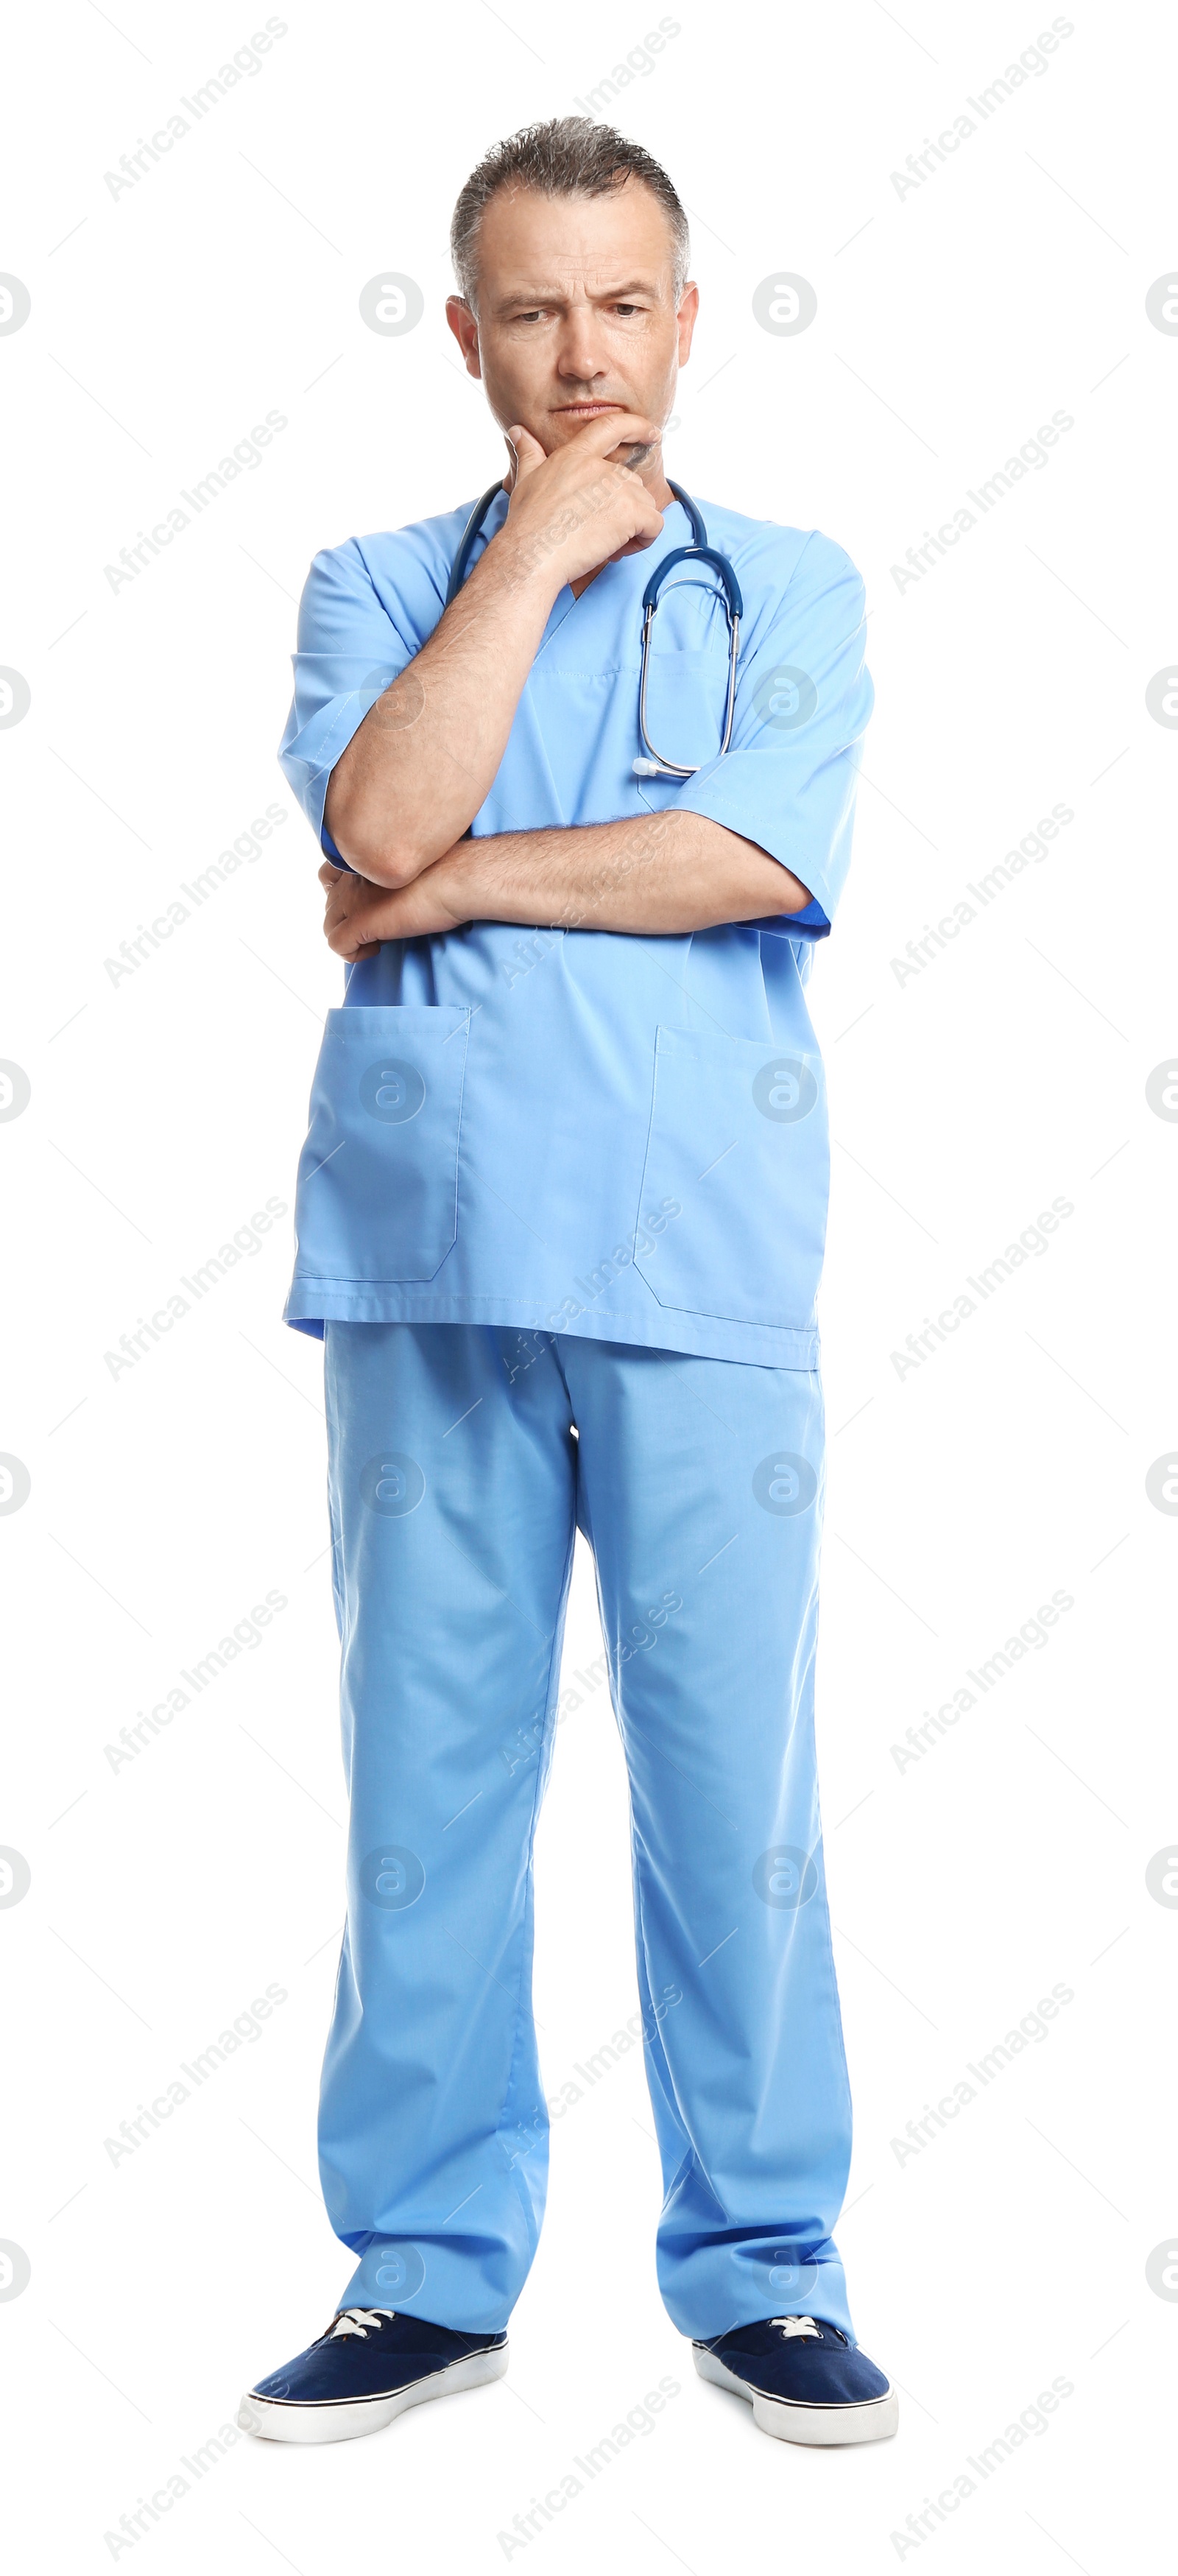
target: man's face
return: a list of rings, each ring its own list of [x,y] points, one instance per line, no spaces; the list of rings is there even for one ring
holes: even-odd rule
[[[600,413],[614,407],[664,424],[672,409],[678,369],[688,355],[699,298],[692,284],[676,304],[672,270],[673,247],[665,213],[650,189],[630,178],[603,197],[548,197],[524,188],[502,188],[485,209],[480,235],[477,317],[457,298],[450,298],[447,315],[471,374],[483,382],[491,411],[503,429],[520,423],[549,454]]]

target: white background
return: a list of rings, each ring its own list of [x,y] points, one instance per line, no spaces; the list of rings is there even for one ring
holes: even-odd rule
[[[30,1891],[0,1915],[9,2002],[1,2235],[28,2255],[29,2286],[0,2306],[13,2563],[167,2570],[386,2567],[781,2565],[1115,2570],[1163,2510],[1161,2396],[1178,2322],[1145,2266],[1178,2229],[1165,2068],[1175,1911],[1149,1894],[1145,1869],[1176,1831],[1160,1622],[1178,1531],[1144,1481],[1175,1437],[1166,1217],[1178,1127],[1147,1104],[1146,1077],[1175,1050],[1171,825],[1178,734],[1147,711],[1146,685],[1177,656],[1171,522],[1177,339],[1149,321],[1145,295],[1172,258],[1172,44],[1158,12],[1077,8],[1055,53],[905,195],[891,178],[1052,22],[1023,6],[679,9],[676,32],[611,113],[664,159],[690,208],[703,313],[667,457],[699,497],[830,533],[866,574],[875,687],[850,893],[810,990],[830,1069],[836,1157],[823,1323],[831,1450],[820,1682],[823,1809],[858,2131],[842,2241],[859,2335],[905,2390],[895,2443],[823,2455],[765,2441],[741,2405],[701,2386],[658,2298],[652,2256],[660,2185],[640,2062],[632,2053],[554,2126],[550,2210],[502,2385],[321,2453],[238,2440],[132,2541],[118,2524],[232,2418],[240,2389],[320,2331],[350,2270],[317,2197],[313,2114],[342,1914],[342,1829],[318,1345],[282,1328],[290,1219],[117,1377],[103,1356],[271,1196],[290,1204],[321,1017],[340,981],[321,939],[315,844],[276,767],[300,582],[316,548],[450,506],[494,478],[502,451],[443,325],[449,210],[469,167],[500,134],[576,105],[646,33],[631,8],[407,11],[291,0],[266,60],[117,198],[103,180],[260,26],[239,7],[64,4],[9,35],[10,189],[0,263],[30,290],[30,319],[1,341],[9,534],[0,660],[28,680],[30,712],[0,738],[16,865],[0,1054],[28,1072],[31,1103],[0,1131],[9,1207],[3,1448],[28,1466],[31,1496],[2,1522],[15,1667],[1,1840],[28,1860]],[[550,2092],[634,2010],[624,1772],[604,1689],[562,1726],[539,1843],[537,2009]],[[271,1983],[287,1993],[261,2034],[117,2165],[103,2144]],[[104,1751],[270,1589],[287,1598],[262,1640],[117,1771]],[[117,591],[103,571],[272,409],[287,420],[261,460]],[[1074,1606],[956,1727],[901,1770],[891,1749],[1058,1589]],[[168,941],[115,983],[105,962],[276,799],[289,819]],[[1058,1196],[1074,1213],[943,1345],[901,1378],[891,1356]],[[945,950],[901,983],[891,963],[1059,802],[1075,819]],[[892,2142],[1057,1984],[1074,1999],[944,2132],[902,2163]],[[680,2388],[657,2422],[511,2556],[498,2536],[665,2376]],[[1073,425],[942,560],[901,590],[891,570],[1059,410]],[[1056,2378],[1073,2393],[940,2523],[906,2524]],[[365,328],[357,299],[382,262],[420,282],[425,318],[401,338]],[[817,319],[794,338],[761,328],[751,300],[776,263],[814,284]],[[569,1629],[569,1669],[600,1650],[585,1564]]]

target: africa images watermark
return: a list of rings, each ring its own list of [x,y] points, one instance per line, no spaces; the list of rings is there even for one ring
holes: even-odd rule
[[[548,2139],[551,2123],[561,2118],[609,2074],[630,2051],[641,2044],[650,2045],[668,2012],[683,2000],[682,1988],[672,1981],[661,1987],[657,1999],[651,1997],[649,2013],[641,2007],[584,2061],[574,2061],[574,2072],[561,2081],[555,2091],[536,2103],[507,2129],[501,2128],[497,2133],[512,2168],[524,2162],[536,2147]]]
[[[938,1741],[1030,1652],[1041,1651],[1050,1641],[1050,1632],[1074,1605],[1074,1596],[1063,1587],[1057,1587],[1048,1602],[1041,1603],[1036,1613],[1025,1618],[1017,1631],[976,1668],[967,1668],[966,1678],[935,1711],[925,1710],[922,1724],[907,1728],[905,1743],[891,1745],[891,1756],[900,1775],[927,1757]]]
[[[185,510],[175,503],[149,532],[139,529],[137,543],[121,548],[118,564],[105,564],[104,573],[111,590],[117,594],[121,588],[133,582],[222,491],[245,471],[255,471],[262,461],[262,452],[288,424],[287,415],[273,408],[232,449],[190,489],[181,486],[180,499],[189,505]]]
[[[510,1778],[521,1767],[538,1762],[547,1726],[547,1712],[541,1707],[499,1745],[499,1757]],[[558,1728],[610,1679],[608,1658],[603,1651],[584,1668],[575,1668],[572,1682],[561,1689],[556,1704],[554,1724]],[[578,1683],[583,1684],[583,1692],[574,1687]]]
[[[150,2105],[139,2103],[136,2118],[121,2121],[118,2134],[104,2139],[104,2151],[115,2168],[132,2155],[237,2051],[261,2038],[265,2022],[288,1998],[288,1990],[274,1981],[248,2007],[237,2014],[231,2027],[224,2028],[215,2042],[210,2042],[191,2062],[180,2061],[181,2075],[188,2078],[187,2084],[178,2076],[171,2079]]]
[[[121,2514],[117,2528],[105,2530],[103,2537],[110,2557],[116,2560],[150,2532],[215,2464],[244,2436],[238,2429],[224,2422],[216,2436],[211,2436],[190,2455],[180,2455],[180,2468],[169,2474],[165,2483],[152,2492],[151,2497],[139,2496],[136,2508]]]
[[[1074,2383],[1061,2374],[1054,2377],[1049,2390],[1041,2390],[1036,2400],[1024,2406],[1017,2417],[977,2455],[967,2455],[966,2469],[958,2473],[936,2499],[926,2496],[922,2510],[910,2514],[903,2529],[890,2532],[892,2545],[901,2560],[933,2535],[969,2497],[1032,2437],[1039,2438],[1049,2430],[1051,2417],[1074,2391]]]
[[[655,59],[681,31],[681,23],[666,15],[660,19],[656,29],[647,32],[644,39],[630,48],[625,58],[614,66],[610,75],[604,77],[582,97],[574,93],[574,105],[592,117],[613,104],[620,92],[639,78],[648,76],[655,69]]]
[[[667,2374],[660,2379],[657,2389],[648,2390],[643,2401],[628,2408],[626,2416],[583,2455],[574,2455],[572,2465],[542,2499],[533,2495],[530,2508],[515,2515],[510,2529],[500,2529],[496,2536],[504,2557],[510,2559],[533,2541],[616,2459],[624,2448],[653,2432],[666,2405],[681,2393],[681,2385]]]
[[[922,938],[909,940],[903,957],[892,957],[890,967],[901,989],[910,981],[921,975],[967,926],[1032,864],[1040,865],[1050,855],[1050,844],[1074,818],[1074,810],[1060,800],[1054,805],[1049,816],[1041,817],[1036,827],[1023,835],[1017,847],[1009,850],[977,881],[966,881],[965,893],[955,902],[952,912],[942,915],[935,925],[926,921]],[[965,899],[966,893],[977,899],[971,904]]]
[[[967,1286],[976,1293],[971,1297],[963,1289],[936,1319],[925,1316],[923,1331],[908,1334],[904,1351],[892,1350],[891,1361],[901,1382],[928,1361],[944,1343],[1031,1258],[1041,1258],[1050,1250],[1050,1239],[1074,1211],[1074,1203],[1062,1195],[1055,1196],[1049,1209],[1041,1210],[1036,1221],[1024,1225],[1017,1240],[1009,1242],[1003,1254],[995,1257],[976,1274],[967,1274]]]
[[[115,203],[126,193],[131,192],[229,91],[261,71],[263,58],[288,31],[287,22],[273,15],[234,54],[190,96],[181,94],[180,106],[188,111],[187,117],[174,110],[149,139],[139,135],[137,151],[121,156],[118,170],[104,172],[104,184]]]
[[[668,1619],[684,1606],[682,1595],[669,1589],[648,1609],[644,1619],[632,1622],[627,1636],[616,1635],[614,1665],[604,1651],[584,1669],[576,1667],[573,1680],[584,1685],[584,1698],[592,1696],[607,1680],[613,1688],[626,1664],[638,1653],[651,1651]],[[500,1757],[510,1777],[523,1766],[538,1761],[548,1725],[548,1712],[542,1705],[499,1748]],[[555,1724],[557,1728],[585,1704],[581,1693],[571,1683],[561,1690],[556,1705]]]
[[[187,1298],[174,1291],[149,1320],[139,1316],[136,1332],[121,1335],[119,1349],[104,1352],[105,1363],[113,1380],[135,1367],[164,1336],[242,1259],[253,1258],[262,1248],[262,1239],[287,1211],[287,1202],[271,1195],[262,1209],[255,1210],[250,1220],[238,1226],[233,1236],[189,1275],[181,1274],[181,1286],[189,1292]]]
[[[977,95],[967,94],[967,105],[976,112],[973,119],[962,110],[935,139],[926,135],[924,152],[908,155],[904,172],[891,172],[891,184],[901,202],[925,184],[947,160],[989,120],[1020,87],[1048,72],[1051,57],[1059,48],[1060,43],[1075,32],[1074,23],[1059,15],[1034,43],[1024,47],[1019,57]]]
[[[891,576],[902,596],[908,587],[920,581],[1008,492],[1031,471],[1041,471],[1050,461],[1050,450],[1074,424],[1074,416],[1059,408],[1034,436],[1023,441],[1017,455],[1012,455],[977,488],[967,487],[967,499],[977,505],[974,511],[961,504],[936,532],[925,529],[923,545],[907,548],[904,565],[891,565]]]
[[[1030,2046],[1044,2043],[1050,2035],[1050,2025],[1074,1998],[1074,1990],[1060,1980],[1037,2005],[1023,2013],[1018,2024],[977,2061],[966,2061],[967,2074],[957,2080],[936,2105],[926,2102],[922,2118],[908,2121],[905,2136],[891,2138],[890,2146],[900,2168],[926,2150],[975,2099]]]
[[[135,1724],[122,1727],[117,1744],[107,1743],[102,1750],[109,1768],[115,1775],[139,1757],[161,1731],[242,1654],[253,1651],[263,1642],[264,1631],[288,1604],[288,1595],[273,1587],[232,1628],[190,1668],[180,1668],[180,1678],[150,1710],[138,1709]]]
[[[287,819],[287,809],[272,801],[263,815],[254,818],[249,828],[236,835],[231,847],[222,850],[215,861],[210,861],[191,883],[181,880],[179,892],[190,899],[187,905],[175,897],[150,925],[137,924],[138,937],[122,940],[118,956],[104,958],[104,968],[114,988],[135,974],[192,914],[244,864],[254,864],[261,857],[263,844]]]

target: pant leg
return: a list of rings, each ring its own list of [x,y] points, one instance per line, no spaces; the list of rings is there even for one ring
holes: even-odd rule
[[[333,1563],[340,1630],[343,1752],[351,1804],[347,1873],[347,1921],[320,2095],[320,2172],[332,2228],[359,2258],[343,2303],[393,2306],[467,2332],[504,2327],[535,2252],[547,2181],[547,2129],[531,2010],[533,1833],[549,1765],[574,1529],[575,1462],[567,1393],[549,1342],[479,1327],[327,1323],[325,1360]]]
[[[579,1431],[580,1516],[595,1557],[604,1629],[631,1786],[636,1935],[648,2076],[666,2189],[656,2246],[659,2285],[670,2316],[683,2332],[702,2338],[770,2314],[812,2312],[850,2331],[842,2267],[831,2236],[850,2166],[851,2113],[823,1873],[813,1727],[819,1525],[823,1478],[823,1408],[818,1375],[563,1338],[559,1347]]]

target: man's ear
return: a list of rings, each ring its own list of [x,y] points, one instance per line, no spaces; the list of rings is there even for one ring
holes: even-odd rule
[[[446,301],[446,316],[448,324],[461,350],[467,371],[475,380],[481,380],[481,366],[479,354],[477,321],[465,298],[453,294]]]
[[[687,363],[699,307],[699,288],[693,283],[687,283],[678,310],[678,362],[681,366]]]

